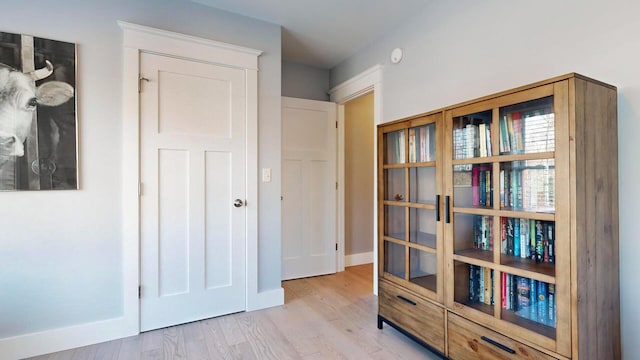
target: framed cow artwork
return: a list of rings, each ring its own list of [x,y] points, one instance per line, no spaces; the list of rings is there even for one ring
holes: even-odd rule
[[[57,190],[78,188],[78,166],[76,100],[76,44],[25,35],[0,32],[0,191],[27,190]]]

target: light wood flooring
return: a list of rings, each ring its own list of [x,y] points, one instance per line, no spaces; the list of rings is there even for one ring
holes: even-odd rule
[[[143,333],[136,336],[32,358],[39,360],[69,360],[114,359],[130,360],[145,359],[186,359],[190,360],[211,359],[372,359],[437,359],[439,358],[386,324],[383,330],[377,330],[377,297],[372,294],[372,264],[350,267],[346,271],[332,275],[293,280],[282,282],[285,293],[285,305],[258,311],[234,314]]]

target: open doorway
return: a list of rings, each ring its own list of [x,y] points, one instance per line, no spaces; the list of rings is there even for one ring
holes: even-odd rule
[[[373,138],[373,153],[370,162],[373,170],[369,173],[373,186],[369,194],[372,206],[359,209],[365,216],[369,216],[372,222],[370,243],[372,248],[373,265],[372,269],[373,285],[373,293],[377,295],[378,275],[378,249],[377,245],[378,239],[377,204],[377,166],[375,154],[377,147],[376,126],[382,122],[382,66],[377,65],[368,69],[348,80],[336,86],[330,90],[330,100],[338,105],[338,166],[337,171],[339,184],[346,184],[345,173],[345,108],[347,103],[364,95],[371,94],[373,101],[373,120],[370,124],[370,133]],[[337,215],[338,225],[338,238],[337,271],[344,271],[346,259],[345,248],[345,210],[346,186],[338,186],[338,211]],[[348,260],[358,260],[352,257]]]
[[[370,92],[348,101],[344,105],[344,197],[344,245],[345,267],[373,263],[373,250],[374,225],[370,210],[374,208],[374,200],[371,195],[374,191],[374,148],[375,133],[374,112],[374,93]]]

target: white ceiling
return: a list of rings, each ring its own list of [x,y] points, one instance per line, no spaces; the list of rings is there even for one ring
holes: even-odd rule
[[[417,12],[426,7],[428,0],[190,0],[198,3],[276,24],[282,25],[282,58],[286,60],[326,69],[332,68],[378,38],[387,33]]]

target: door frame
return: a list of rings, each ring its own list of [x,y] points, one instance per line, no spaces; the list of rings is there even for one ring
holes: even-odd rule
[[[137,154],[133,156],[122,156],[122,172],[123,270],[123,317],[128,335],[137,335],[140,330],[140,304],[138,291],[140,283],[140,204],[139,197],[142,191],[140,183],[140,147],[139,84],[140,64],[139,59],[141,51],[174,57],[188,59],[243,69],[245,73],[246,89],[246,203],[246,289],[245,310],[249,311],[264,307],[269,301],[260,296],[258,285],[258,83],[258,58],[262,51],[215,41],[134,24],[118,21],[123,33],[123,154]]]
[[[345,194],[344,190],[345,178],[345,102],[374,91],[374,125],[372,130],[374,137],[374,149],[373,166],[374,170],[372,174],[374,190],[372,194],[374,207],[370,210],[373,221],[373,293],[378,295],[378,246],[377,189],[377,147],[377,125],[382,123],[382,65],[376,65],[330,89],[329,93],[331,101],[338,104],[338,147],[337,151],[338,157],[337,166],[338,184],[338,221],[337,226],[338,236],[337,271],[344,271],[345,265]]]

